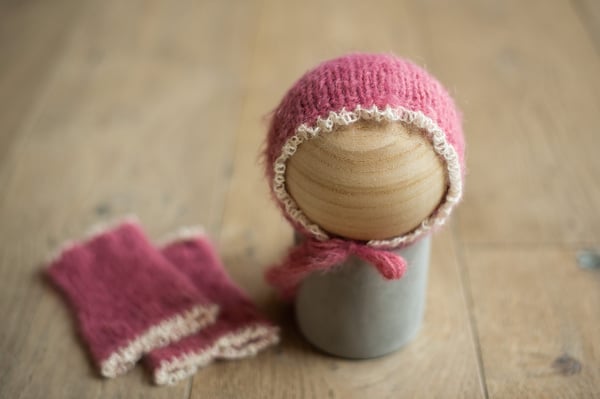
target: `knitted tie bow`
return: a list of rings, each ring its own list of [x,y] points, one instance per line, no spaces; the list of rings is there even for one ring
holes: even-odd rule
[[[318,270],[325,271],[345,261],[349,256],[354,255],[372,264],[385,279],[390,280],[400,279],[405,274],[407,263],[401,256],[389,251],[375,248],[353,241],[338,239],[330,239],[323,242],[310,238],[291,249],[282,262],[270,268],[266,274],[266,278],[269,283],[279,290],[282,297],[289,299],[293,298],[301,281],[311,273]]]

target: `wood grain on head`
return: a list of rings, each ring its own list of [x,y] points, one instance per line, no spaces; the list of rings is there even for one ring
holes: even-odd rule
[[[286,180],[287,190],[308,218],[328,232],[348,238],[360,240],[385,239],[402,235],[414,229],[433,212],[443,199],[447,186],[444,164],[435,153],[428,139],[415,128],[399,123],[381,123],[361,121],[345,128],[319,136],[303,143],[288,161]]]

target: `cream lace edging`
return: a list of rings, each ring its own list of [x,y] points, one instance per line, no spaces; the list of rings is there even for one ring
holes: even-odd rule
[[[207,238],[208,236],[203,226],[194,225],[192,226],[185,226],[178,229],[174,231],[169,233],[161,238],[157,241],[157,245],[162,247],[171,244],[183,241],[194,239]]]
[[[51,264],[60,259],[63,254],[73,248],[74,246],[84,244],[107,232],[125,224],[129,224],[141,227],[139,219],[135,214],[128,214],[127,215],[102,222],[99,222],[87,228],[81,237],[76,240],[71,239],[63,242],[45,256],[45,264]]]
[[[380,109],[376,106],[366,109],[359,105],[352,111],[342,110],[338,112],[330,112],[327,118],[318,118],[313,127],[303,124],[297,128],[295,134],[288,139],[283,146],[280,154],[273,166],[274,174],[272,185],[276,198],[282,203],[287,214],[317,238],[322,241],[329,239],[328,234],[306,216],[286,190],[285,184],[286,162],[295,153],[299,145],[323,132],[330,132],[340,126],[347,126],[362,120],[372,120],[378,122],[404,122],[415,126],[423,131],[431,142],[435,151],[445,162],[448,174],[449,185],[444,201],[438,207],[435,212],[422,222],[417,228],[406,234],[389,239],[367,241],[368,246],[382,248],[392,248],[413,242],[436,226],[440,226],[444,224],[454,207],[459,201],[462,195],[462,180],[460,162],[455,149],[448,141],[442,129],[431,119],[419,111],[412,111],[402,107]]]
[[[155,383],[159,385],[172,385],[183,379],[191,376],[196,373],[199,368],[207,365],[217,358],[228,359],[237,359],[254,355],[263,349],[279,342],[279,329],[274,326],[269,326],[259,323],[239,329],[223,336],[208,347],[196,352],[187,353],[170,361],[163,361],[154,374]]]
[[[106,377],[111,378],[115,377],[124,373],[133,367],[138,360],[146,353],[197,332],[215,321],[218,311],[218,305],[197,305],[186,311],[178,314],[153,326],[121,348],[114,352],[105,360],[101,364],[101,374]]]

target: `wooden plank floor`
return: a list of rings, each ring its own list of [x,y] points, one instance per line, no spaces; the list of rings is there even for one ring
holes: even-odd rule
[[[117,1],[0,1],[0,398],[534,398],[600,398],[600,270],[579,268],[575,253],[582,248],[600,248],[600,3],[593,0],[554,1],[394,0],[376,2],[316,0],[298,2],[262,1]],[[262,280],[262,270],[291,244],[292,232],[270,201],[257,159],[266,128],[263,119],[298,75],[321,60],[355,50],[395,52],[429,68],[450,89],[464,112],[468,149],[466,197],[449,227],[435,237],[424,327],[415,342],[396,354],[370,361],[346,361],[317,353],[297,334],[289,308],[280,304]],[[136,212],[154,239],[182,225],[202,224],[215,239],[232,275],[283,329],[283,344],[245,361],[216,363],[173,388],[155,388],[141,367],[116,380],[99,379],[77,340],[66,306],[39,276],[47,254],[63,241],[83,233],[89,225]]]

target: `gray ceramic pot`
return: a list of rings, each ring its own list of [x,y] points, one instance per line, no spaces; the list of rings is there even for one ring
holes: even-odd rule
[[[415,337],[421,325],[424,313],[427,276],[430,254],[430,237],[426,237],[410,246],[394,252],[404,257],[408,264],[407,271],[402,279],[393,281],[385,280],[374,267],[359,258],[351,257],[340,267],[328,273],[314,273],[304,280],[299,290],[295,305],[297,322],[302,333],[314,346],[328,353],[342,357],[360,359],[378,357],[399,349]]]

